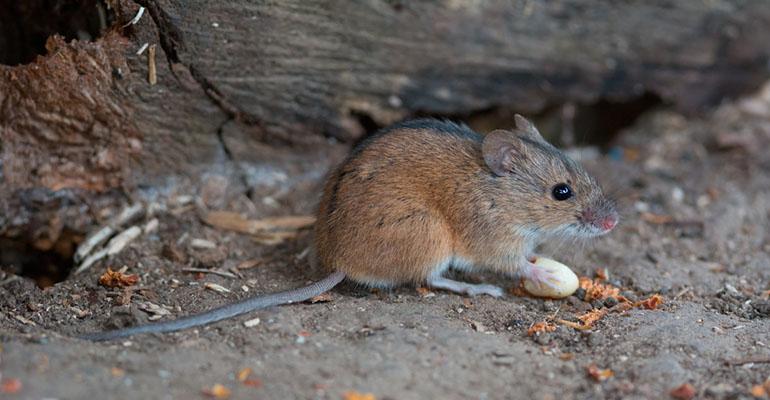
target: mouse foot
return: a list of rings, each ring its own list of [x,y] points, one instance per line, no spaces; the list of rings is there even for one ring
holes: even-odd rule
[[[427,283],[432,288],[442,289],[457,293],[473,296],[485,294],[494,297],[502,297],[504,294],[504,290],[500,287],[489,284],[472,284],[470,283],[457,281],[441,277],[436,278],[430,278]]]
[[[556,291],[560,290],[561,286],[560,276],[529,261],[519,270],[518,275],[536,285],[542,287],[548,287]]]

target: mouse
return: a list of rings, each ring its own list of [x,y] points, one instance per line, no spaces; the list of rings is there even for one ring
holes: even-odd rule
[[[504,288],[492,284],[464,282],[446,277],[450,269],[468,272],[489,271],[513,278],[524,278],[541,285],[554,285],[551,273],[535,264],[537,246],[545,241],[595,237],[606,234],[618,224],[619,218],[614,201],[605,194],[597,180],[578,163],[544,139],[532,122],[516,113],[513,128],[496,130],[482,135],[463,124],[437,119],[414,119],[384,128],[360,142],[327,178],[317,212],[313,233],[313,262],[328,272],[325,278],[301,288],[255,297],[175,320],[82,335],[83,339],[98,341],[115,339],[142,333],[158,333],[176,331],[204,325],[267,307],[302,302],[330,290],[345,279],[372,288],[389,288],[405,285],[421,285],[469,296],[486,295],[499,298],[505,294]]]

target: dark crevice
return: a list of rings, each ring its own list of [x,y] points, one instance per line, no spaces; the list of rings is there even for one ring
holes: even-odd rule
[[[114,13],[103,0],[0,0],[0,64],[15,66],[32,62],[37,56],[47,54],[46,43],[49,37],[60,34],[67,41],[75,39],[86,41],[95,41],[113,24],[115,17]]]
[[[80,240],[80,236],[72,232],[66,230],[59,235],[55,242],[51,242],[45,239],[28,239],[4,237],[0,237],[0,269],[21,276],[34,280],[39,287],[44,288],[51,286],[66,279],[73,266],[73,256],[76,244]]]
[[[244,190],[243,194],[252,200],[252,189],[249,184],[248,179],[248,174],[243,169],[239,162],[234,157],[224,138],[224,127],[229,123],[235,121],[231,118],[222,123],[217,129],[217,139],[227,159],[232,165],[238,175],[239,180],[243,186]]]
[[[173,64],[180,64],[186,67],[195,81],[202,89],[211,102],[217,106],[228,118],[250,126],[260,127],[261,136],[258,140],[265,141],[270,140],[274,142],[285,144],[292,144],[289,139],[275,135],[268,136],[267,132],[260,118],[245,111],[228,100],[224,94],[193,64],[183,62],[179,55],[180,50],[183,50],[185,45],[182,32],[176,27],[167,13],[154,0],[135,0],[135,3],[146,8],[158,30],[161,47],[166,55],[172,75],[174,70]]]
[[[525,113],[509,107],[496,107],[464,113],[444,113],[416,112],[408,118],[434,118],[466,124],[478,132],[488,132],[495,129],[504,129],[513,127],[514,115],[520,113],[531,119],[548,140],[559,146],[596,146],[602,149],[608,149],[622,130],[634,124],[639,117],[654,109],[665,105],[661,98],[653,93],[647,92],[639,96],[623,101],[618,101],[602,98],[593,103],[587,104],[568,103],[549,106],[537,113]],[[357,142],[363,141],[383,127],[375,122],[372,117],[363,112],[357,111],[351,113],[365,130],[365,134]]]

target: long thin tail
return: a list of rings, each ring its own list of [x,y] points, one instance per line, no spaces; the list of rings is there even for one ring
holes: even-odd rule
[[[85,334],[78,338],[94,341],[107,341],[144,333],[159,333],[176,331],[204,325],[223,320],[256,310],[273,306],[301,302],[328,291],[340,283],[345,277],[345,273],[337,271],[321,280],[304,287],[262,296],[255,296],[236,303],[226,305],[203,313],[180,318],[172,321],[142,325],[118,330]]]

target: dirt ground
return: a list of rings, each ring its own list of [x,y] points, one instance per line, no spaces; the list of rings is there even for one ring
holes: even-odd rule
[[[128,399],[202,398],[218,383],[231,391],[230,398],[296,399],[365,399],[349,392],[372,393],[376,399],[633,399],[670,398],[670,392],[684,383],[692,384],[698,398],[749,399],[770,376],[770,156],[770,89],[762,95],[722,106],[705,119],[689,119],[663,110],[650,113],[623,133],[607,154],[583,161],[618,198],[623,209],[622,223],[610,235],[580,246],[547,246],[541,251],[572,266],[579,275],[590,277],[606,267],[609,283],[621,287],[626,297],[640,299],[659,292],[665,303],[655,311],[640,308],[620,313],[612,312],[585,332],[559,325],[555,331],[529,337],[527,331],[536,321],[575,320],[577,315],[612,304],[585,302],[575,296],[559,301],[512,296],[502,299],[465,297],[440,291],[424,292],[409,288],[373,292],[346,283],[332,291],[330,301],[273,308],[202,328],[173,334],[139,336],[113,343],[92,343],[72,338],[76,334],[148,321],[153,305],[161,307],[167,319],[207,309],[249,295],[296,287],[323,275],[308,267],[309,232],[275,245],[203,224],[199,216],[204,208],[236,211],[250,216],[311,214],[319,191],[319,175],[330,163],[307,163],[297,179],[287,179],[287,171],[269,170],[271,193],[254,192],[252,202],[225,177],[214,174],[199,185],[176,181],[167,191],[137,193],[137,197],[155,204],[158,229],[139,238],[117,255],[64,282],[42,291],[25,278],[0,285],[1,397],[25,399],[98,397]],[[108,266],[140,276],[130,291],[100,287],[98,279]],[[589,365],[611,370],[615,375],[599,382],[586,372]],[[190,267],[238,272],[235,277],[185,272]],[[463,278],[512,285],[493,275],[470,275]],[[231,290],[227,294],[204,288],[210,282]],[[331,160],[344,155],[341,148]]]

